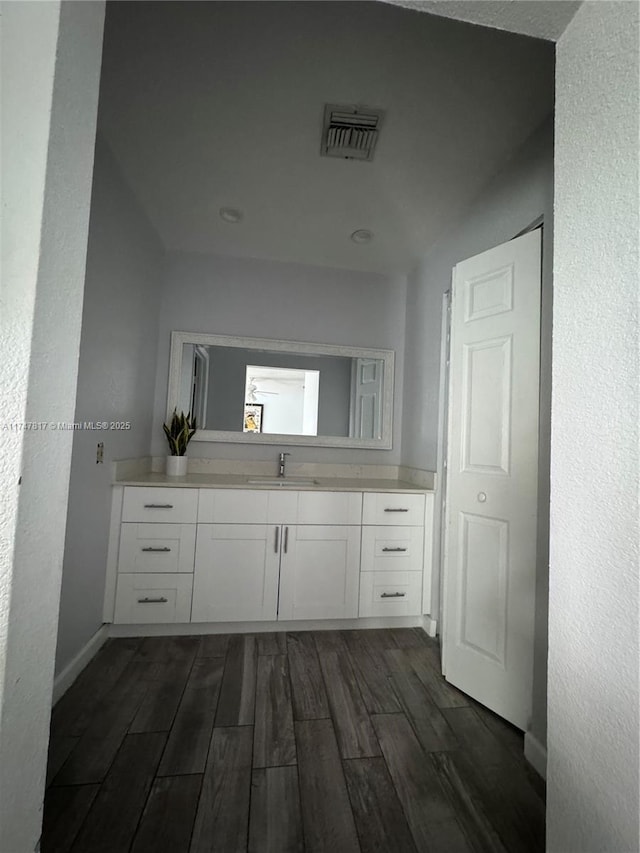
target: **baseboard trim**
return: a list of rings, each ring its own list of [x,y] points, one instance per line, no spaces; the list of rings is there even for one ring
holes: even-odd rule
[[[349,619],[248,622],[136,624],[109,624],[108,629],[110,637],[169,636],[214,634],[225,633],[251,633],[293,631],[324,630],[355,630],[367,628],[422,627],[421,616],[398,616],[396,617],[370,617]]]
[[[437,620],[433,618],[426,614],[423,618],[423,628],[429,637],[434,638],[437,636]]]
[[[55,705],[73,683],[79,675],[96,654],[109,637],[109,630],[107,625],[102,625],[85,645],[58,675],[54,680],[52,702]]]
[[[546,779],[547,765],[547,750],[535,737],[531,732],[526,732],[524,739],[524,754],[526,759],[539,774],[542,778]]]

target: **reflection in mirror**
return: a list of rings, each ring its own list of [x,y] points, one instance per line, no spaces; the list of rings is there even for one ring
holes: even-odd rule
[[[320,370],[291,369],[271,366],[248,365],[246,369],[244,431],[261,432],[267,434],[318,435],[318,415]],[[252,426],[247,427],[247,409],[255,404],[260,405],[257,415],[259,422],[254,419]]]
[[[393,352],[255,339],[243,339],[173,332],[172,338],[171,373],[168,404],[195,413],[198,426],[197,439],[277,443],[277,436],[295,436],[295,443],[315,443],[365,447],[390,446],[391,395],[393,376]]]

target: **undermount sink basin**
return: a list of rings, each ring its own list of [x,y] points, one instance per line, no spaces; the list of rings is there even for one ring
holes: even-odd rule
[[[286,477],[282,478],[274,477],[255,477],[247,480],[249,485],[259,485],[273,487],[289,487],[291,488],[317,485],[318,481],[311,478],[306,478]]]

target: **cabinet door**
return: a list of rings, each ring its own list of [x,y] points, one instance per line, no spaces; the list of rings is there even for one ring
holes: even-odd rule
[[[360,526],[295,525],[284,527],[281,563],[278,620],[310,619],[352,618],[358,615],[359,572],[360,554]]]
[[[198,524],[193,592],[192,622],[276,620],[277,614],[280,527],[272,525],[234,524]]]

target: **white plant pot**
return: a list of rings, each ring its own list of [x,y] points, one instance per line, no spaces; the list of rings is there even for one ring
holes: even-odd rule
[[[184,476],[187,474],[188,461],[187,456],[178,456],[168,455],[166,459],[166,472],[167,476],[179,477]]]

